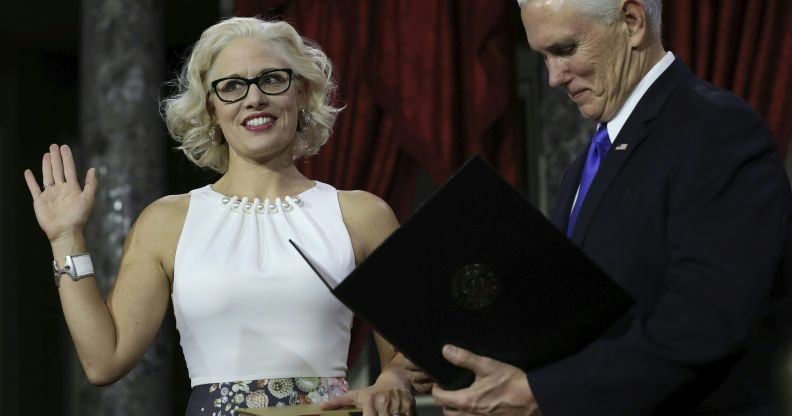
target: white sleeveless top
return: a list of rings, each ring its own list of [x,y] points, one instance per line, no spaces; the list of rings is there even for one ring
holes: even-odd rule
[[[192,191],[184,227],[177,246],[172,297],[176,322],[192,386],[211,383],[272,378],[307,377],[345,377],[353,313],[337,300],[288,242],[291,238],[336,276],[346,276],[356,265],[350,237],[342,218],[336,189],[318,181],[314,187],[293,198],[259,201],[225,196],[214,191],[209,185]]]

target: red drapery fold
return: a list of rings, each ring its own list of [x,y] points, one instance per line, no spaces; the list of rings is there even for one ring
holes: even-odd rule
[[[375,24],[371,16],[375,9],[369,4],[352,0],[322,1],[284,0],[236,0],[237,16],[260,16],[266,19],[282,19],[292,23],[302,35],[317,42],[332,60],[339,85],[338,105],[345,106],[336,123],[333,134],[318,156],[301,161],[298,165],[307,176],[333,185],[340,189],[364,189],[377,195],[389,202],[401,220],[405,217],[411,205],[417,165],[412,157],[401,148],[399,138],[401,127],[398,118],[388,114],[388,110],[377,102],[377,85],[371,82],[371,57],[364,52],[372,46],[371,33]]]
[[[469,156],[478,152],[491,162],[508,181],[517,183],[520,170],[519,138],[514,108],[515,98],[513,52],[507,8],[516,4],[486,0],[440,0],[436,1],[406,0],[236,0],[235,9],[238,16],[260,16],[266,19],[282,19],[292,23],[302,35],[319,43],[333,62],[339,82],[339,103],[347,106],[338,118],[333,136],[317,156],[307,160],[299,166],[307,176],[330,183],[341,189],[364,189],[384,198],[402,220],[406,218],[411,205],[418,167],[426,169],[437,183],[443,182]],[[354,330],[350,359],[354,358],[367,337],[367,330]]]
[[[343,188],[363,188],[385,197],[403,219],[409,206],[400,199],[410,200],[412,188],[404,182],[395,188],[391,179],[400,167],[413,172],[412,161],[429,171],[436,182],[442,182],[469,156],[478,152],[492,162],[510,182],[518,182],[520,157],[518,132],[513,110],[514,99],[513,52],[506,5],[485,0],[453,1],[342,0],[328,1],[304,0],[236,0],[237,15],[284,19],[291,23],[305,36],[318,42],[333,61],[340,82],[339,101],[347,106],[339,118],[332,138],[318,157],[312,158],[302,167],[305,173]]]
[[[701,77],[740,95],[765,117],[775,136],[782,155],[786,156],[788,143],[792,134],[792,49],[792,4],[788,0],[674,0],[665,2],[664,21],[667,47],[690,66]]]

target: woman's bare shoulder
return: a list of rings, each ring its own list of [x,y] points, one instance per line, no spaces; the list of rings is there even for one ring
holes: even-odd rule
[[[147,206],[141,213],[137,222],[144,222],[147,224],[166,227],[175,222],[182,222],[186,216],[189,205],[190,198],[190,194],[181,194],[177,195],[171,195],[165,196],[156,200]]]
[[[189,194],[164,196],[153,202],[143,210],[132,228],[125,243],[124,252],[129,259],[136,260],[149,258],[158,262],[172,283],[174,257],[186,216],[190,198]]]
[[[159,245],[159,243],[174,243],[177,241],[184,223],[189,205],[190,197],[189,193],[179,195],[171,195],[160,198],[148,205],[141,213],[136,222],[132,232],[139,234],[139,237],[155,245]]]
[[[396,218],[390,206],[382,199],[376,195],[366,191],[358,190],[349,190],[342,191],[338,191],[338,197],[345,219],[361,222],[379,221],[385,219]]]
[[[383,200],[374,194],[364,191],[338,191],[338,197],[344,223],[348,229],[358,263],[370,253],[389,235],[398,227],[398,221],[391,207]]]
[[[190,198],[190,194],[179,194],[175,195],[168,195],[160,198],[151,203],[144,211],[150,211],[156,215],[186,215],[187,207],[188,209]]]

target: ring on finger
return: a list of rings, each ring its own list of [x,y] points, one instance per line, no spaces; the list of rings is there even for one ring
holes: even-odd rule
[[[51,182],[53,183],[45,183],[43,184],[45,188],[48,187],[50,187],[55,186],[55,182]]]

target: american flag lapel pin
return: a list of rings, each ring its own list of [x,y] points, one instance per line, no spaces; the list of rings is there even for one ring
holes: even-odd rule
[[[615,148],[616,151],[623,151],[627,149],[628,148],[628,144],[627,143],[624,143],[617,145]]]

